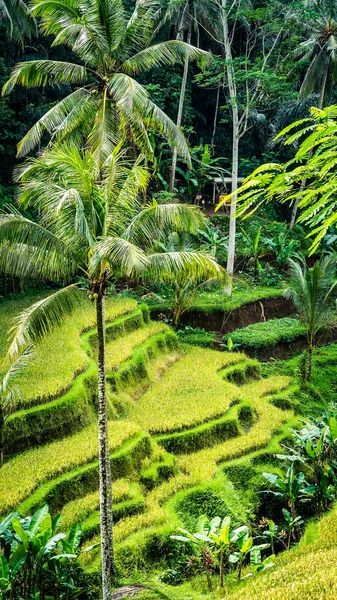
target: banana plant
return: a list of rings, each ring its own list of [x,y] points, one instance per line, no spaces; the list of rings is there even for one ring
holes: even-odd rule
[[[300,516],[293,516],[287,509],[283,508],[282,511],[286,523],[286,527],[288,534],[288,538],[287,549],[290,549],[291,541],[292,537],[296,541],[297,538],[296,533],[300,527],[303,523],[303,518]]]
[[[76,524],[72,527],[68,534],[60,532],[61,519],[59,515],[52,519],[47,505],[43,505],[31,516],[21,518],[18,513],[11,513],[0,524],[0,543],[3,551],[0,557],[0,585],[1,599],[23,598],[27,600],[71,600],[78,597],[81,591],[75,584],[74,577],[76,570],[78,557],[81,552],[80,547],[82,532],[80,524]],[[87,552],[93,549],[97,545],[86,548],[83,552]]]
[[[294,473],[294,464],[293,462],[287,471],[285,476],[281,476],[277,474],[264,472],[263,475],[278,491],[269,490],[269,492],[274,494],[274,495],[283,497],[287,499],[292,515],[295,516],[295,505],[305,484],[305,477],[304,472]]]
[[[220,518],[216,517],[209,522],[206,516],[201,516],[198,520],[196,530],[193,534],[187,530],[182,528],[177,528],[181,535],[172,535],[170,538],[191,545],[195,556],[201,565],[206,575],[208,590],[212,589],[211,573],[213,560],[212,553],[212,540],[211,536],[215,533],[219,526],[220,522]]]
[[[249,564],[253,567],[253,571],[259,572],[274,565],[272,561],[274,557],[272,554],[263,561],[261,551],[271,547],[269,543],[254,545],[253,537],[249,535],[249,530],[247,526],[243,526],[236,529],[232,533],[232,541],[237,543],[237,550],[231,553],[229,557],[229,562],[232,564],[237,566],[238,572],[237,576],[239,581],[244,578],[252,575],[252,572],[248,573],[246,576],[242,577],[242,571],[249,555]]]

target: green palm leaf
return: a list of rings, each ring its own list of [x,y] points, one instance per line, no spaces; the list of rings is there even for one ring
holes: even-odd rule
[[[3,87],[2,95],[8,95],[16,85],[21,85],[28,88],[44,86],[50,83],[60,83],[77,84],[84,83],[87,78],[87,72],[85,67],[77,64],[58,61],[44,60],[38,60],[34,61],[29,61],[17,64],[14,68],[10,78]]]
[[[8,354],[12,358],[18,355],[21,349],[42,339],[44,335],[62,323],[66,315],[74,309],[78,302],[81,292],[76,284],[72,284],[37,302],[15,318],[13,326],[10,331],[12,339]]]
[[[64,281],[72,275],[75,267],[70,250],[62,240],[44,227],[24,217],[18,212],[0,213],[0,269],[5,273],[24,278]]]
[[[194,47],[184,42],[172,40],[154,45],[139,52],[123,63],[122,68],[124,72],[130,75],[136,75],[152,68],[168,65],[180,64],[184,64],[187,57],[189,61],[197,60],[205,66],[212,59],[209,53]]]

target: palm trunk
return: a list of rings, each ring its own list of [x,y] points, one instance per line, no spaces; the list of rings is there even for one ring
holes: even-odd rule
[[[187,56],[184,63],[184,68],[179,104],[177,120],[176,124],[179,129],[182,123],[183,111],[184,107],[187,84],[189,61]],[[176,171],[178,154],[176,148],[174,148],[171,169],[170,184],[169,191],[173,193],[176,179]],[[192,21],[190,21],[189,26],[187,38],[187,43],[190,44],[192,35]],[[179,40],[180,32],[177,37]]]
[[[237,93],[234,70],[232,62],[232,53],[226,8],[227,0],[222,0],[222,8],[223,36],[225,55],[227,62],[227,76],[233,124],[232,162],[232,192],[236,192],[238,185],[239,147],[240,134],[239,133],[239,113],[237,99]],[[235,249],[236,239],[236,195],[234,195],[231,202],[230,215],[229,245],[228,249],[227,270],[228,274],[232,276],[234,272]]]
[[[3,410],[0,406],[0,469],[3,465],[4,461],[4,433],[5,421],[4,417]]]
[[[100,291],[96,303],[97,332],[98,344],[98,427],[99,449],[99,471],[100,493],[100,518],[101,540],[102,568],[102,596],[103,600],[111,600],[112,596],[112,586],[115,581],[115,571],[113,541],[112,500],[111,469],[109,450],[108,425],[106,387],[105,343],[105,306],[104,293]]]
[[[309,382],[311,378],[312,368],[313,350],[313,345],[310,341],[308,348],[308,360],[306,378]]]
[[[220,100],[220,96],[221,84],[220,82],[217,89],[216,104],[214,116],[213,128],[211,142],[211,146],[214,151],[215,137],[217,129],[217,125],[219,110]]]

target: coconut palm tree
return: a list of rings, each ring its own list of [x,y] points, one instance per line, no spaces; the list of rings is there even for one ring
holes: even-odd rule
[[[36,23],[29,8],[23,0],[0,0],[0,27],[5,27],[6,33],[9,40],[22,46],[23,46],[25,39],[29,40],[34,33],[36,33]]]
[[[188,157],[187,143],[181,131],[150,99],[145,89],[134,77],[154,67],[184,63],[186,58],[204,60],[210,55],[179,40],[167,41],[154,44],[153,39],[160,3],[155,0],[137,0],[133,14],[128,18],[122,0],[58,0],[32,0],[32,12],[38,18],[41,33],[54,36],[53,47],[62,44],[71,49],[78,62],[46,60],[27,61],[16,65],[3,89],[4,94],[10,93],[17,84],[28,88],[53,84],[67,84],[76,87],[66,97],[55,105],[31,128],[18,145],[18,156],[24,156],[39,144],[46,133],[55,144],[69,138],[81,144],[85,138],[100,165],[104,163],[121,137],[128,135],[132,149],[138,146],[148,153],[153,151],[146,129],[151,128],[163,135],[182,156]]]
[[[334,256],[325,256],[320,260],[315,262],[314,266],[310,268],[292,260],[289,261],[290,267],[289,275],[290,275],[289,287],[285,292],[286,296],[292,300],[302,319],[307,329],[308,350],[307,379],[310,380],[312,368],[312,356],[317,334],[320,331],[328,328],[336,319],[336,315],[335,311],[336,307],[337,290],[336,269],[336,260]]]
[[[149,177],[140,158],[131,165],[126,158],[127,152],[119,143],[101,168],[91,150],[79,150],[75,144],[64,143],[38,158],[29,160],[17,170],[15,177],[20,184],[18,200],[21,206],[33,208],[41,217],[37,224],[12,209],[0,216],[0,267],[4,272],[21,277],[53,281],[63,286],[51,295],[35,304],[23,313],[17,322],[9,353],[15,356],[21,348],[41,338],[47,331],[61,323],[62,319],[77,303],[79,294],[87,293],[96,306],[98,345],[98,421],[103,600],[111,599],[111,584],[115,577],[113,546],[111,477],[109,454],[106,385],[105,344],[105,300],[111,282],[122,276],[136,279],[142,277],[152,281],[159,281],[166,277],[178,277],[183,269],[186,276],[225,279],[225,273],[210,256],[196,252],[149,252],[153,242],[173,230],[196,233],[202,225],[202,216],[195,207],[177,204],[167,205],[148,204],[143,208],[138,195],[146,188]]]
[[[203,0],[167,0],[163,13],[161,24],[170,23],[175,23],[176,36],[176,40],[183,40],[185,36],[187,44],[191,44],[193,30],[197,38],[197,44],[199,47],[200,29],[201,26],[205,31],[214,31],[214,23],[219,16],[218,6],[216,0],[209,0],[206,2]],[[182,82],[179,103],[176,125],[179,129],[182,124],[183,113],[185,101],[190,57],[186,55],[184,63]],[[177,160],[178,156],[177,149],[174,149],[171,168],[170,185],[170,192],[173,192],[175,185]]]
[[[5,427],[7,418],[13,409],[17,400],[20,396],[20,390],[16,383],[18,378],[26,367],[32,354],[33,347],[30,346],[24,350],[15,361],[7,370],[0,382],[0,467],[3,467],[4,457]]]
[[[331,91],[337,75],[337,4],[336,0],[307,0],[306,4],[309,8],[313,8],[315,12],[311,12],[311,17],[306,22],[307,39],[301,43],[296,52],[296,55],[309,62],[300,90],[300,98],[306,98],[316,91],[319,95],[318,108],[324,107],[327,92]]]

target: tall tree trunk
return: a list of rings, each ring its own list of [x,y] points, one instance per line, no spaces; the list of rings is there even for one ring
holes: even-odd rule
[[[100,291],[97,298],[96,303],[97,335],[98,341],[98,429],[99,451],[99,471],[100,493],[100,518],[101,540],[102,568],[102,596],[103,600],[111,600],[112,596],[112,586],[115,581],[115,572],[113,538],[112,498],[111,469],[109,447],[106,384],[105,335],[105,303],[104,292]]]
[[[218,116],[219,112],[220,98],[221,83],[220,82],[217,89],[216,104],[214,116],[213,129],[212,133],[211,144],[212,150],[214,150],[215,137],[217,129]]]
[[[229,34],[228,20],[226,8],[227,0],[222,0],[222,11],[223,37],[225,56],[227,63],[227,77],[231,108],[232,112],[233,130],[232,153],[232,192],[236,191],[238,187],[239,148],[240,133],[239,132],[239,113],[237,99],[237,92],[235,78],[235,74],[232,62],[232,55],[231,42]],[[228,249],[227,270],[228,274],[232,276],[234,272],[235,249],[236,241],[236,195],[234,195],[231,202],[230,215],[229,245]]]
[[[188,76],[189,60],[187,56],[184,63],[184,68],[179,104],[177,120],[176,124],[179,129],[182,123],[183,111],[184,107]],[[177,160],[178,154],[176,148],[173,151],[173,155],[171,168],[170,183],[169,191],[173,192],[175,187],[176,175]],[[187,38],[187,43],[190,44],[192,36],[192,20],[190,19]],[[177,39],[180,39],[180,31],[177,36]]]
[[[322,84],[318,106],[319,110],[323,108],[326,90],[327,80],[329,68],[329,62],[326,68]],[[299,197],[295,202],[293,207],[290,224],[289,229],[293,230],[296,221],[300,199]],[[306,186],[307,181],[306,179],[301,182],[300,192],[304,190]],[[312,156],[312,152],[310,152],[310,156]]]
[[[4,461],[4,433],[5,421],[4,417],[3,410],[0,406],[0,469],[3,465]]]
[[[308,348],[308,357],[307,370],[306,377],[307,381],[310,381],[311,377],[312,369],[313,349],[313,345],[312,342],[310,342]]]

